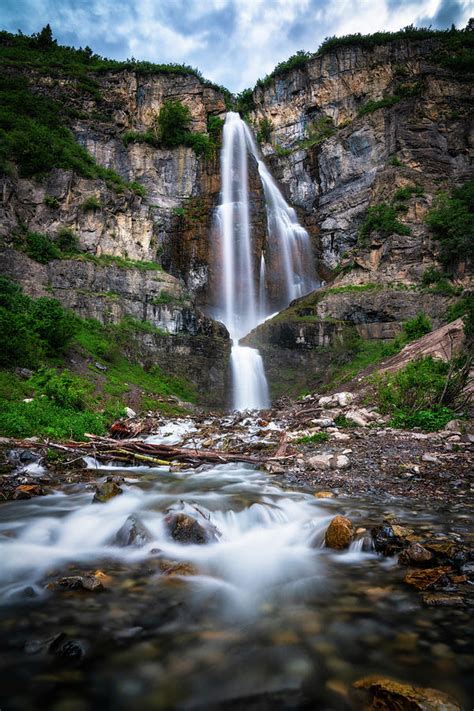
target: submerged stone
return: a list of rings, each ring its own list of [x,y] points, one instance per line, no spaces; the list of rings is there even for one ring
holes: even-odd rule
[[[108,479],[107,481],[102,484],[97,486],[92,502],[95,503],[105,503],[114,497],[123,493],[123,491],[119,485],[113,481]]]

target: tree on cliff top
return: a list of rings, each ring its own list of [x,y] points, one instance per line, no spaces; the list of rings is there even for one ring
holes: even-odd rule
[[[191,114],[189,109],[179,101],[169,101],[164,102],[157,117],[156,122],[160,137],[162,143],[169,147],[176,147],[185,143],[191,119]]]

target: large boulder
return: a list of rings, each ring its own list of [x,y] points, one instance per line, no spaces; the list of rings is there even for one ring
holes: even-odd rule
[[[152,540],[152,535],[136,515],[132,514],[126,520],[115,536],[115,544],[122,547],[131,546],[141,547]]]
[[[92,502],[95,503],[105,503],[116,496],[122,494],[123,491],[119,485],[114,481],[110,477],[105,482],[97,486]]]
[[[327,547],[340,550],[347,548],[353,540],[354,534],[354,528],[352,522],[347,518],[341,515],[336,515],[331,521],[325,535],[325,543]]]
[[[177,511],[173,509],[169,510],[164,520],[167,528],[172,538],[176,541],[187,544],[203,544],[216,541],[218,540],[218,531],[201,509],[193,505],[183,505],[181,511]]]

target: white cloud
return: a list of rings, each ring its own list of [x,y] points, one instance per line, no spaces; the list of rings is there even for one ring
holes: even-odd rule
[[[2,0],[6,5],[6,28],[13,32],[18,28],[30,33],[50,21],[57,39],[80,46],[88,45],[103,55],[124,59],[131,56],[158,62],[183,62],[199,67],[205,76],[236,91],[254,84],[257,78],[269,73],[275,65],[300,49],[315,51],[325,37],[356,32],[366,33],[381,30],[396,30],[409,24],[429,23],[432,18],[448,24],[455,19],[461,27],[466,23],[473,8],[473,0],[325,0],[62,0],[60,4],[55,0]]]

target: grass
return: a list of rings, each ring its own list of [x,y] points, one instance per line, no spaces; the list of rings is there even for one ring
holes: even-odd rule
[[[94,255],[87,253],[67,255],[64,258],[70,258],[81,261],[89,261],[101,266],[115,266],[122,269],[138,269],[144,271],[155,271],[162,272],[163,270],[160,264],[156,262],[136,260],[134,260],[124,257],[103,254],[101,255]]]
[[[322,143],[322,142],[336,133],[336,128],[331,117],[323,116],[323,117],[310,123],[307,127],[307,138],[298,143],[298,147],[306,149],[316,146]]]
[[[326,294],[351,293],[356,293],[370,291],[374,291],[382,289],[383,287],[382,285],[375,283],[369,283],[371,282],[363,284],[351,284],[338,287],[331,287],[325,291]]]
[[[323,443],[329,441],[330,438],[328,434],[324,432],[319,432],[309,435],[303,436],[294,441],[297,444],[318,444]]]

